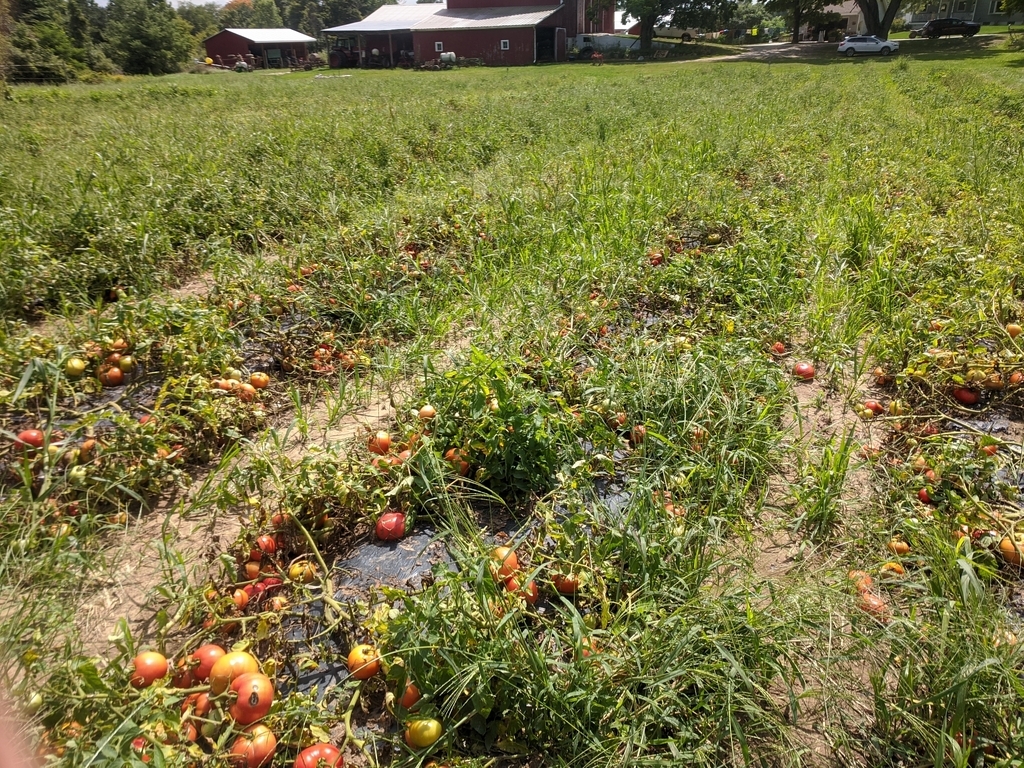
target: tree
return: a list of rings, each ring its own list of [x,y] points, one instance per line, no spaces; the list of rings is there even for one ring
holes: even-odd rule
[[[5,98],[11,98],[7,85],[9,74],[11,54],[10,40],[13,24],[8,11],[7,0],[0,0],[0,95]]]
[[[164,74],[178,71],[182,62],[187,59],[193,48],[190,25],[176,13],[166,0],[111,0],[108,9],[109,18],[106,32],[107,42],[107,55],[128,74]]]
[[[274,0],[252,0],[252,13],[251,24],[253,28],[281,28],[283,24],[281,15]]]
[[[178,15],[190,25],[191,33],[197,39],[201,40],[214,34],[220,30],[220,7],[215,3],[194,4],[190,2],[182,2],[176,9]]]
[[[253,9],[251,0],[231,0],[220,10],[220,23],[223,28],[251,28],[254,26],[251,22],[253,14]]]
[[[331,27],[358,21],[364,18],[383,4],[383,0],[321,0],[321,15],[327,27]]]
[[[875,35],[883,39],[887,39],[890,28],[899,11],[903,0],[889,0],[883,11],[879,11],[883,0],[855,0],[863,15],[868,34]]]
[[[302,20],[298,26],[298,30],[317,38],[325,25],[320,7],[313,0],[309,0],[306,5]]]
[[[799,43],[800,27],[810,16],[821,12],[830,0],[767,0],[765,6],[768,11],[786,14],[792,26],[792,43]]]
[[[715,27],[735,10],[736,4],[735,0],[617,0],[616,7],[623,12],[624,17],[630,16],[639,20],[640,28],[640,51],[650,51],[655,27],[667,21],[673,26],[684,28],[691,27],[708,28]]]

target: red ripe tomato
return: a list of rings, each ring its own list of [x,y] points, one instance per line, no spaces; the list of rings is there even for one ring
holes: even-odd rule
[[[777,355],[781,355],[785,353],[786,349],[784,343],[780,341],[776,341],[771,347],[771,352]]]
[[[331,744],[321,743],[308,747],[300,752],[294,763],[294,768],[341,768],[344,764],[343,758],[339,750]]]
[[[953,391],[953,396],[956,400],[965,405],[974,405],[978,403],[980,399],[980,394],[976,390],[965,387],[956,387]]]
[[[263,586],[266,592],[269,593],[279,588],[283,585],[283,579],[276,577],[266,577],[260,582]]]
[[[274,693],[273,682],[265,675],[258,672],[242,674],[232,682],[231,688],[237,695],[236,701],[229,709],[229,714],[238,724],[249,725],[266,716],[269,712],[274,699]]]
[[[921,488],[918,492],[918,497],[921,502],[927,504],[931,503],[932,500],[929,493],[927,488]]]
[[[379,431],[369,439],[368,447],[371,452],[378,455],[386,455],[390,449],[391,443],[391,438],[388,432],[384,431]]]
[[[580,586],[580,582],[579,577],[572,575],[568,575],[557,573],[552,576],[552,582],[555,588],[559,593],[567,595],[572,595],[576,593]]]
[[[144,763],[149,763],[151,760],[151,756],[148,752],[149,744],[148,740],[144,737],[140,736],[135,738],[131,743],[132,750],[138,755],[140,760]]]
[[[277,741],[275,736],[265,725],[254,725],[249,728],[233,742],[228,759],[237,768],[261,768],[270,763],[276,750]]]
[[[389,512],[381,515],[376,524],[375,530],[377,538],[383,541],[393,541],[401,539],[405,534],[406,521],[405,514],[398,512]]]
[[[168,675],[169,667],[166,657],[156,652],[143,652],[136,656],[133,662],[133,673],[131,679],[132,686],[136,688],[144,688],[152,685],[155,681]]]
[[[123,384],[125,376],[124,372],[119,367],[103,367],[98,373],[98,378],[104,387],[115,387]]]
[[[43,432],[37,429],[28,429],[19,433],[15,441],[15,445],[23,451],[28,453],[43,447],[45,440],[45,436]]]
[[[534,605],[538,598],[538,590],[536,584],[533,580],[529,581],[525,586],[521,586],[518,580],[513,576],[504,581],[505,586],[508,591],[521,597],[530,605]]]
[[[406,687],[404,692],[399,701],[401,708],[408,709],[414,706],[421,698],[421,693],[415,683],[409,682]]]
[[[878,402],[874,400],[868,400],[864,402],[864,407],[869,410],[873,412],[875,415],[879,415],[884,412],[884,407]]]
[[[190,665],[189,658],[183,658],[178,663],[172,681],[173,687],[182,689],[194,687],[197,683],[193,670]]]
[[[813,365],[807,362],[800,362],[795,365],[793,369],[793,375],[798,378],[807,381],[812,380],[815,376],[816,371]]]
[[[196,675],[196,679],[203,683],[210,679],[210,673],[219,658],[224,655],[225,651],[220,646],[209,643],[210,644],[200,646],[190,657],[197,659],[196,669],[192,671]]]
[[[277,548],[275,538],[266,534],[259,537],[256,542],[256,547],[265,554],[272,555],[276,553]]]

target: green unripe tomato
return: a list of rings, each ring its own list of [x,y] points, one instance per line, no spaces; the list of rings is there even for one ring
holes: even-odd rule
[[[405,741],[412,749],[423,749],[431,746],[437,742],[442,733],[442,726],[439,721],[431,719],[415,720],[408,723],[405,733]]]
[[[68,360],[65,365],[65,375],[70,378],[79,378],[84,374],[87,366],[86,362],[80,358],[74,357]]]

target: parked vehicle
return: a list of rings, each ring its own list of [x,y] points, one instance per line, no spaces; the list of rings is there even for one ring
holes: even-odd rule
[[[929,21],[919,30],[910,32],[910,37],[925,37],[933,39],[949,35],[961,35],[965,37],[970,37],[978,33],[981,27],[980,23],[952,18],[945,19],[936,19]]]
[[[884,40],[875,36],[855,36],[846,38],[839,44],[838,52],[848,57],[852,57],[858,54],[871,54],[875,53],[886,56],[899,51],[899,43],[895,41]]]
[[[705,39],[705,34],[702,30],[692,27],[684,29],[665,26],[657,26],[654,31],[654,36],[662,38],[672,38],[679,39],[683,42],[690,42],[695,39]]]

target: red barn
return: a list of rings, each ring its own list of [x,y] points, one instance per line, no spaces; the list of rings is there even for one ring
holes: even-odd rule
[[[500,0],[447,0],[447,3],[383,6],[362,21],[324,30],[324,34],[357,38],[361,64],[373,61],[391,63],[410,60],[421,62],[440,58],[442,53],[454,53],[457,57],[478,58],[488,65],[507,66],[565,60],[570,40],[579,34],[614,31],[614,9],[599,10],[595,18],[590,18],[597,0],[566,0],[560,5],[547,0]]]
[[[244,60],[251,55],[261,67],[282,67],[294,62],[305,60],[308,54],[307,45],[317,39],[290,29],[225,29],[204,40],[207,56],[220,64],[231,66],[240,58]]]

